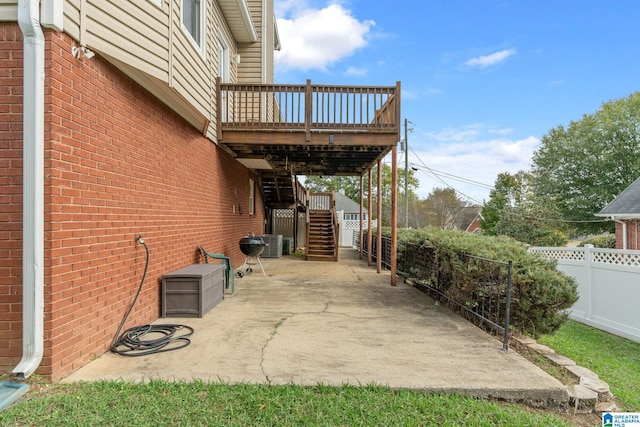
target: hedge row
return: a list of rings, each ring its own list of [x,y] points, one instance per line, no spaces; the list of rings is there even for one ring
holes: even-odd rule
[[[467,255],[505,262],[512,261],[512,285],[511,328],[534,337],[555,332],[566,319],[566,311],[578,300],[577,285],[574,279],[560,272],[555,268],[556,262],[528,252],[526,246],[520,242],[505,236],[491,236],[431,228],[398,230],[398,265],[406,265],[415,261],[402,259],[405,253],[405,245],[410,243],[424,247],[433,248],[434,259],[430,262],[435,263],[437,270],[437,278],[440,290],[447,296],[469,307],[477,303],[479,293],[487,292],[485,273],[475,265],[470,265],[471,259]],[[383,235],[390,236],[390,230],[383,230]]]

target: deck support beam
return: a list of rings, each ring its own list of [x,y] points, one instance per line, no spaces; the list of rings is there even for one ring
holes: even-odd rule
[[[376,251],[376,265],[377,273],[381,273],[382,269],[382,163],[381,159],[378,159],[377,164],[377,231],[376,240],[377,244]]]
[[[372,178],[373,180],[372,167],[368,171],[368,225],[367,230],[368,228],[367,239],[368,237],[367,256],[367,260],[368,266],[372,266],[372,219],[373,205],[372,201],[373,197],[372,192]]]
[[[363,217],[364,209],[363,205],[364,203],[364,187],[363,189],[364,181],[364,176],[360,174],[360,195],[359,206],[360,210],[359,215],[359,240],[358,244],[359,248],[359,259],[362,260],[363,258],[363,223],[364,215]]]
[[[391,282],[391,286],[396,286],[397,277],[396,273],[397,255],[397,237],[398,215],[398,199],[397,194],[398,190],[397,175],[397,145],[392,146],[392,169],[391,173],[392,175],[391,179],[392,183],[391,185],[392,189],[391,200],[391,237],[390,260]]]

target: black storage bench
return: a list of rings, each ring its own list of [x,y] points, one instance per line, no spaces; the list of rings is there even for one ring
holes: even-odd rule
[[[193,264],[162,276],[161,317],[202,317],[224,298],[224,274],[225,268],[223,264]]]

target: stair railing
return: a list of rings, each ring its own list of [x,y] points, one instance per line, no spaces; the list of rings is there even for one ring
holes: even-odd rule
[[[334,253],[333,255],[336,262],[338,259],[339,235],[339,226],[336,205],[335,190],[332,190],[330,197],[330,202],[332,217],[332,226],[334,245]]]
[[[308,259],[309,246],[310,242],[310,202],[311,198],[309,190],[305,190],[305,204],[306,210],[305,208],[306,228],[306,238],[305,243],[306,241],[305,259]]]

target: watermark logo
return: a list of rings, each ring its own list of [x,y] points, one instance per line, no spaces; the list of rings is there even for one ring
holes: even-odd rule
[[[604,413],[602,417],[602,427],[640,427],[640,413],[622,413],[613,412],[609,413]]]

